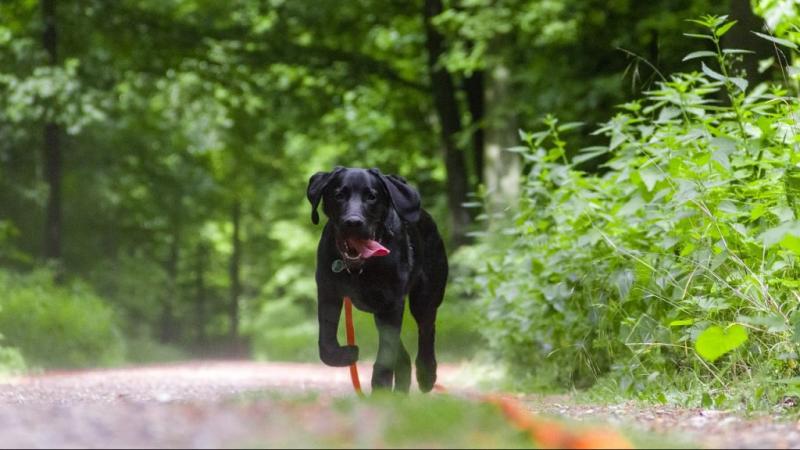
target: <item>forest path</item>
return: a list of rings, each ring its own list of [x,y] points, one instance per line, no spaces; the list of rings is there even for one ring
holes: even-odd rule
[[[44,447],[181,447],[204,448],[249,446],[279,447],[347,442],[362,446],[376,445],[375,437],[356,439],[312,439],[307,436],[339,436],[343,425],[341,408],[334,407],[335,399],[353,397],[347,370],[315,364],[238,362],[198,362],[116,369],[49,373],[0,380],[0,448]],[[609,406],[577,405],[567,397],[526,396],[521,398],[533,413],[560,417],[657,434],[656,445],[665,446],[694,442],[710,447],[746,448],[759,447],[800,447],[800,424],[771,418],[745,419],[724,412],[670,407],[640,407],[630,404]],[[442,365],[439,379],[454,395],[471,398],[476,392],[467,386],[458,365]],[[350,433],[362,433],[356,429],[370,417],[350,418]],[[360,366],[361,378],[368,385],[370,366]],[[298,397],[306,397],[304,402],[288,401]]]

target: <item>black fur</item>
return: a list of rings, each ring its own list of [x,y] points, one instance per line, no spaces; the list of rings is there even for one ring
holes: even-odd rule
[[[419,331],[419,346],[416,362],[416,376],[421,391],[429,392],[436,381],[436,362],[434,346],[436,312],[443,299],[448,272],[448,265],[443,241],[431,216],[421,208],[419,194],[401,177],[383,174],[377,169],[358,169],[337,167],[330,172],[320,172],[310,177],[307,195],[312,207],[312,222],[319,223],[317,208],[322,200],[323,210],[329,219],[324,228],[318,247],[316,277],[318,292],[319,344],[320,358],[325,364],[338,367],[350,365],[358,360],[358,346],[340,346],[336,336],[344,297],[349,296],[357,309],[374,314],[379,334],[379,348],[372,376],[372,388],[408,392],[411,379],[411,364],[409,355],[400,339],[405,298],[408,294],[411,314],[417,322]],[[376,239],[391,251],[388,256],[370,258],[337,273],[332,268],[335,260],[342,259],[341,245],[347,238]]]

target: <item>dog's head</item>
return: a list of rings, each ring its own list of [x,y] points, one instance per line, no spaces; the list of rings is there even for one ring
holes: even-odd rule
[[[330,220],[340,239],[374,239],[379,226],[386,221],[392,209],[397,212],[400,219],[407,222],[418,222],[420,211],[420,197],[416,190],[409,186],[403,178],[393,175],[384,175],[377,169],[362,169],[338,167],[329,172],[318,172],[310,178],[307,193],[312,209],[311,219],[314,224],[319,223],[318,204],[323,201],[323,210]]]

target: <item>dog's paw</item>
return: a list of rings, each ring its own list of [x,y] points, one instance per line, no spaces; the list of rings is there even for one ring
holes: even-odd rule
[[[433,362],[423,363],[419,360],[416,361],[416,377],[420,391],[424,393],[430,392],[435,384],[437,377],[437,365],[435,361]]]
[[[373,367],[373,372],[371,382],[373,392],[380,390],[391,390],[394,377],[394,370],[390,367],[383,366],[376,363]]]
[[[326,347],[320,346],[320,358],[325,365],[336,367],[346,367],[358,361],[359,353],[359,348],[356,346],[341,346],[337,348]]]

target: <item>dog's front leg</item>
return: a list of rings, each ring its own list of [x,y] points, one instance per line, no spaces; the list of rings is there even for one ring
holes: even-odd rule
[[[331,295],[324,289],[318,287],[318,309],[319,331],[319,347],[320,359],[327,365],[337,367],[344,367],[353,364],[358,360],[358,346],[340,346],[338,341],[337,332],[343,303],[343,299],[335,295]]]
[[[393,377],[400,353],[401,344],[400,337],[403,315],[403,303],[401,299],[399,306],[392,310],[375,314],[375,321],[379,335],[379,346],[375,364],[374,363],[372,378],[371,382],[373,390],[382,389],[392,389]]]

